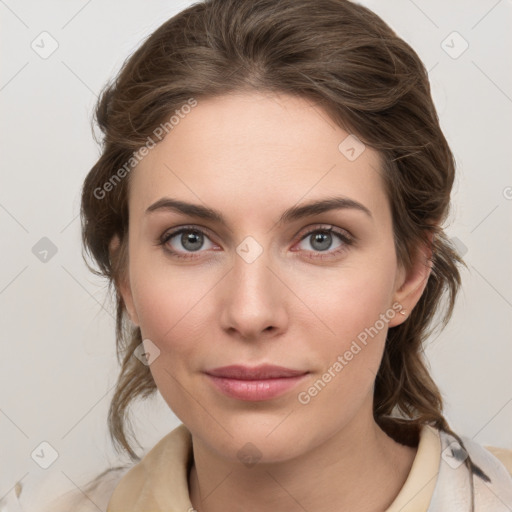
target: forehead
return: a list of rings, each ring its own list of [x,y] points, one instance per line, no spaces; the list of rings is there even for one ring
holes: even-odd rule
[[[197,203],[202,202],[229,215],[233,218],[257,216],[276,207],[275,215],[280,213],[280,207],[329,196],[345,196],[361,203],[377,215],[386,213],[388,206],[381,175],[379,154],[372,149],[363,145],[348,132],[336,125],[325,111],[308,99],[280,94],[243,93],[198,100],[197,105],[181,116],[168,135],[145,156],[131,173],[130,194],[130,211],[137,216],[142,215],[148,206],[166,195]]]

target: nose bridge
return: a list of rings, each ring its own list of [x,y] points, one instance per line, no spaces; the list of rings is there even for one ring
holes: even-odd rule
[[[269,248],[264,246],[260,236],[261,243],[256,240],[253,236],[247,236],[236,248],[236,254],[234,258],[233,279],[233,285],[239,289],[245,294],[250,292],[250,295],[255,296],[262,291],[268,291],[267,287],[272,285],[271,280],[275,278],[269,268],[271,265]]]
[[[271,270],[273,266],[270,255],[270,251],[253,237],[247,237],[236,247],[230,279],[226,282],[224,308],[222,315],[224,327],[233,328],[245,336],[256,336],[270,326],[279,327],[283,320],[282,313],[283,304],[282,285]]]

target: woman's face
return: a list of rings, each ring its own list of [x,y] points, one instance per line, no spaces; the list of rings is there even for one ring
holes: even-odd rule
[[[273,96],[246,93],[201,100],[133,170],[129,202],[129,269],[123,295],[132,321],[140,327],[151,360],[150,369],[162,397],[194,436],[220,455],[232,459],[252,456],[268,462],[290,459],[312,449],[339,432],[361,427],[372,420],[373,386],[383,352],[387,329],[406,319],[398,309],[410,307],[404,294],[406,275],[396,262],[390,207],[384,189],[378,154],[335,125],[324,111],[307,100],[285,95]],[[277,379],[269,386],[214,379],[205,372],[230,365],[258,366],[264,364],[279,365],[305,374],[292,380]],[[215,210],[223,221],[165,206],[165,200],[196,205],[197,211]],[[341,199],[337,208],[302,211],[303,206],[336,198]],[[234,396],[221,390],[223,383],[236,391]],[[271,391],[284,382],[280,394]],[[170,236],[183,227],[188,231]]]

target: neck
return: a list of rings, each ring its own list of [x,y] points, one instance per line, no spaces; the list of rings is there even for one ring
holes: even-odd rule
[[[325,512],[347,510],[354,512],[366,512],[387,509],[401,489],[410,471],[417,449],[401,445],[386,435],[375,422],[372,415],[354,421],[313,449],[294,458],[279,463],[259,464],[249,467],[222,457],[208,449],[200,440],[193,437],[194,462],[189,474],[189,488],[191,501],[195,509],[201,512],[233,512],[242,509],[248,512],[279,510],[298,512],[320,510]]]

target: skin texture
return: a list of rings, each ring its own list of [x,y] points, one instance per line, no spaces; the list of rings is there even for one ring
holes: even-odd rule
[[[394,499],[408,476],[416,450],[396,443],[377,426],[372,415],[373,386],[383,352],[387,329],[408,318],[398,313],[347,363],[307,405],[298,402],[297,394],[311,387],[350,347],[352,342],[397,302],[409,313],[421,296],[430,271],[424,251],[418,251],[415,266],[407,271],[398,264],[394,247],[391,212],[381,178],[379,154],[368,147],[352,162],[337,147],[350,134],[336,125],[321,108],[306,99],[281,94],[241,93],[198,101],[198,105],[132,170],[129,203],[129,267],[120,289],[132,322],[161,352],[149,367],[163,399],[193,434],[194,463],[188,479],[192,503],[200,512],[282,510],[365,511],[384,510]],[[298,387],[277,398],[253,403],[221,395],[203,371],[231,364],[254,366],[265,363],[310,371]],[[333,210],[281,225],[277,223],[284,209],[333,196],[344,196],[365,205],[372,217],[356,209]],[[166,210],[145,214],[146,208],[164,196],[214,208],[225,216],[227,225]],[[189,226],[206,231],[205,236],[188,245],[180,233],[162,246],[156,243],[172,228]],[[354,243],[347,245],[335,235],[321,243],[306,231],[331,227],[350,233]],[[264,251],[250,264],[236,252],[237,247],[250,235]],[[239,457],[251,442],[257,449],[258,462],[249,468]],[[191,259],[177,258],[164,250],[168,247]]]

